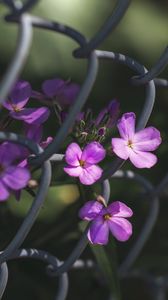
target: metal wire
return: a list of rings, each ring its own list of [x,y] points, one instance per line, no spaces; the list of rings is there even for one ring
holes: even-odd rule
[[[24,13],[21,17],[19,31],[19,39],[17,45],[16,51],[13,57],[12,61],[7,70],[6,73],[3,78],[0,85],[0,103],[3,103],[8,95],[9,92],[18,78],[23,67],[29,52],[30,47],[32,39],[32,27],[29,15],[25,14]]]

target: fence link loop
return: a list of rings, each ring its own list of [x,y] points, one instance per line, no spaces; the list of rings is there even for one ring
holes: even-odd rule
[[[1,1],[11,9],[10,16],[15,15],[19,16],[23,14],[25,12],[26,12],[36,4],[40,0],[27,0],[24,5],[23,1],[19,0],[3,0]]]
[[[0,103],[3,103],[6,99],[9,93],[20,74],[21,70],[22,70],[29,52],[31,44],[33,32],[32,30],[31,19],[29,15],[25,14],[23,14],[20,19],[19,35],[17,48],[12,60],[12,61],[7,70],[5,75],[0,83]]]
[[[81,48],[74,50],[74,55],[76,58],[83,57],[88,57],[92,50],[96,49],[104,40],[115,28],[118,24],[124,15],[130,3],[130,0],[118,0],[115,8],[113,13],[112,14],[103,25],[90,41],[82,48]]]
[[[132,83],[136,85],[140,85],[148,83],[149,81],[154,79],[164,70],[168,63],[168,46],[167,46],[158,61],[152,69],[143,75],[139,76],[136,76],[131,79]]]

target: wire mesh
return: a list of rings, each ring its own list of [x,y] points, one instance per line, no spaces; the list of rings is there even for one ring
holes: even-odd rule
[[[22,244],[27,236],[35,221],[39,211],[45,200],[46,194],[50,184],[51,176],[51,161],[58,162],[63,159],[64,155],[57,154],[68,133],[68,128],[73,126],[76,116],[81,110],[87,100],[90,93],[94,85],[99,68],[99,61],[107,61],[111,60],[125,65],[137,74],[131,80],[132,85],[145,85],[146,93],[144,104],[140,115],[137,130],[144,128],[150,117],[153,109],[155,98],[155,86],[160,87],[168,87],[167,79],[156,78],[168,64],[168,48],[165,49],[156,63],[149,71],[142,65],[132,58],[119,53],[96,50],[104,40],[115,28],[122,18],[129,6],[130,0],[118,0],[115,8],[107,20],[97,32],[89,41],[77,30],[61,23],[40,18],[29,14],[27,11],[39,1],[34,0],[26,1],[25,5],[21,1],[7,0],[0,1],[9,8],[9,13],[5,18],[5,22],[14,22],[18,24],[18,41],[15,52],[6,72],[1,81],[0,88],[0,103],[3,103],[7,97],[14,83],[18,78],[26,62],[33,40],[33,31],[34,27],[52,31],[68,36],[79,44],[79,48],[74,51],[74,57],[84,59],[88,61],[88,67],[83,84],[66,120],[58,132],[49,146],[44,150],[32,141],[13,133],[0,132],[0,141],[11,141],[26,146],[34,156],[30,158],[30,164],[41,169],[41,180],[37,194],[29,211],[21,226],[9,244],[0,254],[0,298],[1,300],[7,286],[8,276],[7,261],[22,258],[26,259],[29,258],[43,261],[47,266],[47,271],[48,275],[58,277],[59,283],[58,289],[55,299],[60,300],[66,299],[68,291],[68,273],[71,268],[81,267],[82,268],[89,267],[94,268],[94,262],[90,265],[80,261],[79,259],[88,242],[87,237],[87,228],[82,235],[76,246],[64,262],[60,262],[57,257],[47,252],[35,249],[21,249]],[[143,186],[148,196],[149,213],[143,226],[142,230],[129,253],[119,267],[118,273],[121,278],[126,276],[143,277],[148,281],[153,283],[162,293],[162,297],[154,295],[156,299],[165,299],[166,279],[158,283],[158,279],[138,272],[131,271],[133,265],[144,246],[154,226],[157,219],[159,207],[159,197],[163,194],[168,182],[168,174],[161,180],[159,185],[155,187],[143,177],[130,171],[118,171],[125,162],[120,159],[115,159],[104,172],[100,181],[102,188],[102,194],[108,203],[110,192],[110,187],[108,179],[112,176],[122,179],[134,180]],[[112,294],[110,299],[114,299]]]

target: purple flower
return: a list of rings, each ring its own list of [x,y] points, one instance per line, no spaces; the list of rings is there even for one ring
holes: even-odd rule
[[[67,81],[65,81],[61,79],[55,78],[56,79],[52,79],[44,81],[42,85],[42,90],[45,95],[50,98],[56,97],[57,102],[59,103],[62,108],[64,108],[70,106],[74,101],[75,100],[80,88],[81,87],[77,84]]]
[[[43,126],[41,125],[33,125],[25,124],[25,134],[27,138],[32,140],[37,143],[44,149],[52,142],[53,138],[49,136],[46,140],[42,141],[42,134]],[[22,146],[22,154],[21,156],[23,160],[19,163],[19,166],[23,167],[27,167],[28,163],[27,157],[31,154],[30,153],[28,149],[26,147]]]
[[[68,165],[68,166],[64,167],[64,171],[71,176],[78,177],[79,177],[80,182],[86,185],[90,185],[97,181],[101,176],[102,174],[102,169],[97,165],[96,164],[102,160],[104,159],[106,152],[104,148],[97,142],[92,142],[86,146],[83,151],[81,149],[77,143],[71,143],[68,147],[65,154],[65,159]]]
[[[48,137],[47,138],[47,139],[41,142],[40,145],[44,150],[53,140],[54,139],[50,136]]]
[[[26,137],[36,142],[37,143],[44,149],[52,142],[53,138],[49,136],[46,140],[42,141],[42,134],[43,126],[41,125],[33,125],[25,124],[25,131]],[[22,149],[20,157],[22,158],[18,166],[23,168],[27,167],[27,168],[29,167],[28,163],[28,159],[27,159],[30,154],[29,150],[25,147],[23,146],[19,147]],[[21,194],[21,190],[18,190],[14,193],[17,200],[20,200]]]
[[[34,141],[35,142],[39,144],[42,138],[43,130],[43,126],[40,124],[41,125],[37,124],[33,125],[25,124],[24,128],[24,132],[27,138]]]
[[[114,124],[115,126],[120,112],[120,104],[117,100],[113,100],[111,101],[110,102],[107,109],[108,109],[109,116],[110,116],[108,121],[106,125],[108,129],[109,128],[110,128],[114,126]]]
[[[96,126],[100,125],[102,122],[105,123],[106,127],[109,128],[113,127],[116,123],[120,110],[119,107],[120,107],[120,103],[116,100],[111,100],[107,107],[101,110],[96,119],[94,123],[95,123]]]
[[[30,174],[28,170],[25,168],[20,167],[16,165],[16,161],[19,157],[20,156],[20,152],[19,147],[10,143],[4,143],[0,145],[0,201],[4,201],[5,200],[9,197],[10,193],[12,190],[17,191],[25,187],[26,187],[27,184],[30,178]]]
[[[8,110],[12,111],[16,111],[16,112],[21,110],[27,103],[28,102],[32,92],[31,85],[26,81],[18,81],[15,85],[10,93],[9,97],[10,99],[4,103],[4,105]]]
[[[87,234],[89,241],[93,244],[99,244],[103,245],[108,244],[109,230],[115,238],[120,241],[127,241],[132,234],[132,226],[130,222],[126,218],[131,217],[133,213],[131,209],[126,205],[122,202],[118,201],[112,203],[108,206],[104,208],[103,204],[97,201],[89,201],[80,209],[79,214],[80,218],[88,221],[92,221],[89,229]]]
[[[63,89],[65,85],[65,81],[64,80],[55,78],[56,79],[53,79],[45,80],[42,85],[42,90],[44,94],[50,98],[57,96]]]
[[[52,142],[53,138],[51,136],[47,137],[47,139],[43,141],[42,139],[43,127],[42,125],[27,125],[26,123],[25,130],[26,137],[32,140],[37,143],[44,149]]]
[[[126,161],[129,158],[134,165],[138,168],[150,168],[157,163],[157,157],[152,153],[149,152],[157,149],[161,142],[161,138],[160,133],[156,128],[152,127],[148,127],[135,133],[135,120],[136,118],[134,112],[129,113],[125,113],[119,121],[117,126],[120,134],[121,138],[112,138],[112,149],[115,154]]]
[[[46,121],[50,113],[48,108],[47,107],[33,108],[25,108],[25,106],[29,100],[30,96],[31,98],[32,91],[31,87],[29,83],[25,81],[18,81],[15,85],[9,96],[9,99],[3,104],[5,108],[9,110],[10,112],[10,116],[14,118],[15,119],[22,120],[26,123],[31,124],[40,124]]]

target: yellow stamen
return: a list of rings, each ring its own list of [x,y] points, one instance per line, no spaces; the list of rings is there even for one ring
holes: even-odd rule
[[[85,166],[85,161],[81,160],[79,160],[80,166],[83,167]]]
[[[17,107],[18,106],[11,103],[12,108],[14,111],[15,112],[20,112],[21,110],[21,109]]]
[[[133,146],[133,142],[130,140],[129,139],[127,144],[129,148],[130,147],[132,150]]]
[[[112,216],[111,215],[107,213],[107,215],[106,213],[103,217],[105,221],[111,219]]]

